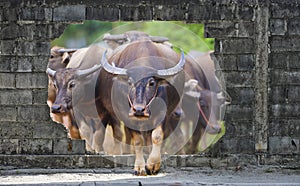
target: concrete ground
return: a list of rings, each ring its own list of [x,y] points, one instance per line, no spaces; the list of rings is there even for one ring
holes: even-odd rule
[[[144,176],[140,177],[132,175],[132,169],[128,168],[100,169],[4,169],[0,170],[0,185],[26,185],[30,186],[37,185],[79,186],[122,185],[203,185],[273,185],[300,185],[300,169],[286,169],[278,167],[269,167],[264,166],[260,167],[238,167],[234,169],[214,169],[197,167],[197,168],[186,167],[176,169],[172,168],[164,169],[157,176]]]

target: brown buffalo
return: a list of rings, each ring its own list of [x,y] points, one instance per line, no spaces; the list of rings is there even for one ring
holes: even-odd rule
[[[128,44],[120,50],[116,50],[108,60],[103,55],[102,62],[103,68],[100,73],[99,80],[97,81],[99,90],[96,92],[99,96],[97,107],[100,117],[110,122],[117,122],[120,120],[124,121],[125,125],[129,128],[135,149],[135,153],[136,157],[134,169],[136,175],[145,175],[147,170],[148,174],[155,174],[160,170],[161,158],[161,147],[164,137],[163,125],[166,124],[166,116],[173,112],[179,102],[184,83],[184,77],[182,72],[185,61],[184,54],[179,55],[169,47],[153,42],[147,38],[143,38]],[[152,149],[146,164],[143,155],[143,150],[146,145],[151,145]]]
[[[56,72],[48,67],[47,72],[51,77],[56,88],[56,99],[51,108],[51,112],[61,114],[70,113],[72,117],[71,120],[72,123],[76,122],[81,137],[86,140],[88,150],[94,150],[97,152],[103,151],[103,147],[102,147],[105,134],[105,128],[108,122],[102,122],[98,116],[95,106],[95,88],[99,70],[101,68],[100,61],[102,54],[106,49],[95,45],[93,45],[87,48],[80,49],[74,54],[66,69],[58,69]],[[114,137],[120,141],[122,138],[122,134],[119,128],[113,126],[114,132]],[[121,154],[119,146],[116,150],[118,150],[117,154]]]
[[[66,49],[62,47],[55,46],[51,48],[51,52],[47,67],[52,69],[55,70],[66,68],[73,54],[77,49]],[[71,115],[69,113],[59,114],[54,113],[50,112],[50,116],[52,120],[58,123],[64,124],[64,126],[68,129],[69,135],[72,139],[81,139],[78,129],[78,128],[72,119]],[[47,103],[50,108],[51,108],[56,98],[56,88],[55,88],[52,80],[49,75],[48,80],[49,78],[48,85],[48,94]]]

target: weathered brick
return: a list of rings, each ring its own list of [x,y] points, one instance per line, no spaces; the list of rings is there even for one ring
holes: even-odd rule
[[[84,154],[85,152],[85,141],[83,140],[79,140],[61,139],[54,139],[53,142],[53,153],[56,154]]]
[[[299,144],[300,146],[299,140],[300,142],[299,138],[283,137],[270,137],[269,140],[269,153],[272,154],[286,154],[299,153]]]
[[[53,14],[53,21],[80,21],[85,20],[86,8],[86,6],[84,5],[70,5],[68,6],[62,6],[55,8],[54,7]]]
[[[275,69],[287,69],[289,62],[289,57],[286,53],[282,53],[282,52],[280,53],[275,53],[271,54],[269,65],[270,68]]]
[[[15,57],[0,56],[0,72],[10,72],[11,70],[11,62],[13,58],[15,61]]]
[[[186,7],[183,7],[179,5],[157,5],[153,7],[153,19],[156,20],[184,20],[185,18]]]
[[[22,8],[20,11],[19,16],[18,16],[20,20],[30,20],[47,21],[51,21],[52,19],[52,9],[50,8],[45,8],[37,6],[38,7],[26,8]]]
[[[34,124],[33,131],[33,138],[66,138],[67,136],[67,132],[65,127],[61,124],[49,122],[37,122]]]
[[[254,102],[254,92],[253,88],[236,88],[228,87],[226,90],[229,95],[233,98],[231,104],[248,105],[252,105]]]
[[[3,21],[7,21],[11,22],[13,21],[17,21],[17,15],[18,9],[13,7],[9,7],[11,8],[7,8],[3,9]]]
[[[288,22],[288,34],[291,35],[300,35],[300,18],[296,18],[298,19],[290,19]]]
[[[121,5],[120,10],[120,20],[126,21],[130,21],[147,20],[152,20],[152,11],[151,7],[146,6],[142,5],[140,6],[136,6],[128,7],[130,6],[122,7]]]
[[[254,24],[251,22],[238,22],[238,23],[231,21],[222,21],[218,22],[213,22],[205,23],[205,37],[211,38],[215,38],[234,37],[253,37],[254,35]]]
[[[7,73],[0,73],[0,88],[15,88],[15,74]]]
[[[13,106],[1,106],[0,109],[0,121],[16,121],[17,119],[17,108]]]
[[[20,153],[19,143],[19,139],[0,139],[0,154],[16,154]]]
[[[222,69],[220,70],[227,71],[236,71],[237,69],[237,56],[233,55],[224,55],[216,54],[215,57],[216,57],[214,61],[216,64],[216,62],[218,63],[220,68]]]
[[[292,86],[288,87],[288,101],[291,102],[300,102],[300,86]]]
[[[271,52],[278,52],[295,51],[300,51],[300,38],[296,37],[286,37],[272,36],[270,40],[270,44]]]
[[[289,4],[287,3],[271,3],[270,6],[271,17],[276,18],[284,18],[289,17],[287,18],[298,17],[300,14],[299,9],[299,5],[294,3]]]
[[[288,88],[285,86],[272,86],[269,90],[269,98],[272,103],[285,103],[288,99]]]
[[[1,122],[0,125],[0,138],[5,139],[10,139],[27,138],[32,138],[32,125],[29,123],[8,122]]]
[[[33,61],[32,63],[33,63],[32,67],[34,72],[45,72],[46,70],[49,59],[49,56],[35,56],[37,57],[33,57]],[[50,52],[49,50],[49,54],[50,56]]]
[[[285,20],[283,19],[270,19],[270,29],[271,35],[285,35],[285,34],[287,30],[287,24]]]
[[[17,63],[18,61],[17,68],[16,72],[32,72],[32,62],[33,58],[31,57],[17,57],[16,59]]]
[[[270,116],[274,117],[285,118],[283,117],[299,118],[300,116],[300,106],[298,104],[294,104],[290,103],[291,104],[277,104],[271,105],[270,110]]]
[[[18,112],[16,115],[18,121],[41,121],[50,121],[49,110],[48,106],[44,105],[45,106],[19,106],[18,108]]]
[[[0,53],[3,55],[14,55],[16,51],[17,43],[15,40],[1,40],[0,43]]]
[[[19,26],[18,25],[14,23],[9,23],[11,24],[1,25],[1,38],[2,40],[11,39],[16,39],[18,36],[20,32],[19,30]]]
[[[289,57],[289,68],[292,69],[300,69],[300,65],[299,61],[300,57],[300,52],[294,52],[288,55]]]
[[[21,73],[16,75],[16,87],[19,88],[47,88],[48,84],[48,78],[46,74],[47,73]]]
[[[237,6],[238,11],[237,12],[237,19],[241,20],[245,20],[252,21],[255,19],[255,8],[254,6],[250,6],[246,4],[242,3]]]
[[[255,61],[254,60],[254,55],[239,55],[237,58],[237,64],[238,70],[242,71],[246,71],[253,70]]]
[[[253,86],[253,73],[251,72],[244,72],[233,71],[229,72],[223,72],[224,79],[227,86],[228,87],[249,87]]]
[[[233,20],[235,16],[235,7],[232,5],[217,5],[213,8],[212,9],[212,5],[200,5],[190,3],[188,11],[188,20],[193,21],[197,21],[216,20]]]
[[[30,90],[3,90],[1,91],[0,100],[0,105],[21,105],[32,104],[32,91]]]
[[[18,43],[17,50],[17,54],[20,55],[32,56],[41,55],[48,55],[50,50],[50,42],[38,41],[19,41]]]
[[[46,100],[47,100],[48,93],[47,89],[36,89],[38,90],[33,90],[33,104],[39,105],[42,104],[42,105],[46,104]]]
[[[255,144],[253,138],[249,137],[248,138],[244,137],[237,137],[229,139],[226,139],[225,136],[222,140],[221,147],[221,152],[230,152],[235,154],[238,153],[254,153],[255,149]]]
[[[299,137],[300,131],[300,120],[294,119],[280,119],[274,118],[276,119],[271,119],[269,126],[269,135],[272,137],[278,136],[281,137],[287,136],[294,137]]]
[[[225,121],[235,120],[238,121],[248,121],[248,122],[252,120],[253,118],[253,111],[252,107],[248,106],[234,105],[230,105],[226,107]]]
[[[271,83],[273,85],[281,85],[285,84],[294,85],[300,85],[300,72],[296,70],[297,71],[293,71],[273,70],[270,75]]]
[[[97,8],[93,7],[87,7],[87,17],[86,19],[100,20],[107,21],[116,21],[120,19],[119,16],[120,12],[119,11],[119,7],[109,6],[102,6]]]
[[[254,53],[255,51],[255,47],[254,40],[249,38],[235,38],[233,39],[215,40],[215,52],[217,53],[221,52],[225,54],[239,54],[246,53],[244,54],[250,53]]]
[[[52,152],[52,146],[53,144],[51,139],[20,139],[19,141],[20,147],[19,147],[22,154],[51,154]]]

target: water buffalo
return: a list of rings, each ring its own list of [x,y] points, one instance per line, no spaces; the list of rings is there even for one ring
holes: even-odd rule
[[[120,50],[116,50],[108,60],[104,54],[101,61],[103,66],[99,76],[98,85],[99,90],[95,92],[99,97],[97,107],[100,117],[111,122],[120,120],[124,122],[129,129],[134,146],[136,156],[134,170],[136,175],[146,175],[146,169],[148,174],[155,174],[160,170],[161,158],[161,147],[164,137],[163,125],[166,125],[166,116],[172,113],[179,103],[184,84],[184,75],[182,72],[185,62],[184,54],[179,55],[169,47],[165,45],[153,42],[146,37],[130,43]],[[146,164],[143,156],[144,146],[151,145],[152,149]],[[103,110],[106,110],[106,116],[103,115]]]
[[[105,129],[107,122],[102,122],[98,116],[95,106],[95,88],[99,70],[101,67],[100,62],[102,53],[108,49],[95,45],[90,46],[90,47],[77,50],[73,55],[71,60],[65,69],[59,69],[55,71],[50,68],[47,69],[47,72],[52,79],[56,88],[57,96],[51,108],[51,112],[59,114],[71,114],[70,125],[77,125],[81,138],[86,140],[87,148],[89,151],[93,151],[99,152],[103,150],[103,142],[105,134]],[[121,140],[123,135],[119,128],[113,126],[115,139]],[[118,147],[116,153],[120,155],[120,147]]]
[[[66,49],[62,47],[55,46],[51,48],[51,52],[47,67],[48,68],[55,70],[66,68],[73,54],[78,49]],[[72,118],[70,114],[69,113],[59,114],[50,112],[50,116],[52,120],[58,123],[64,124],[64,126],[68,129],[69,133],[68,133],[71,138],[74,139],[81,139],[78,129],[75,123],[72,124]],[[47,103],[50,108],[51,108],[56,98],[56,88],[55,88],[51,77],[49,75],[48,77],[49,81],[48,82],[48,94]]]

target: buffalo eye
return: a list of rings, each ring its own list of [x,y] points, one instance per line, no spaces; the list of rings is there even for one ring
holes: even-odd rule
[[[54,59],[54,55],[50,55],[51,60],[53,57]]]
[[[70,81],[69,86],[70,89],[75,87],[75,82],[71,82]]]
[[[156,83],[154,79],[150,79],[148,83],[149,86],[155,86]]]
[[[134,83],[132,78],[130,76],[128,79],[128,84],[131,86],[133,86]]]

